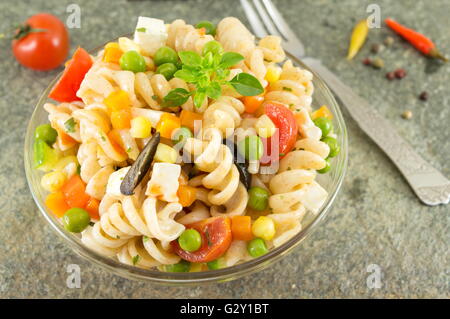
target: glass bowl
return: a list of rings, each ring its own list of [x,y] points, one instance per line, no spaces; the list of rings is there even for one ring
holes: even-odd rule
[[[215,270],[187,273],[179,273],[163,272],[151,269],[143,269],[123,264],[112,258],[103,256],[85,246],[81,241],[80,236],[66,231],[59,220],[47,208],[44,202],[47,193],[40,184],[42,172],[33,168],[33,152],[34,132],[37,126],[48,122],[48,115],[43,106],[51,89],[61,75],[60,73],[49,85],[40,98],[29,122],[25,138],[24,161],[27,180],[33,197],[41,213],[57,234],[78,254],[114,274],[130,279],[168,285],[196,285],[214,282],[221,282],[233,280],[248,274],[264,269],[292,251],[296,247],[319,226],[330,210],[342,184],[346,170],[348,149],[346,127],[342,114],[334,97],[321,78],[295,57],[286,52],[287,56],[298,66],[310,70],[314,75],[313,83],[314,87],[313,109],[326,104],[334,115],[333,123],[335,132],[342,151],[332,161],[332,168],[327,174],[319,175],[317,180],[327,191],[329,195],[320,211],[315,215],[308,213],[302,223],[302,230],[284,244],[271,250],[265,255],[231,267]],[[92,52],[97,53],[98,49]]]

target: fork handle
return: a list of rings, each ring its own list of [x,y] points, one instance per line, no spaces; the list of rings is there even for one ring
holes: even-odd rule
[[[328,85],[340,99],[353,119],[356,121],[359,126],[385,153],[398,168],[421,201],[426,204],[431,206],[441,204],[447,204],[450,199],[450,181],[415,152],[412,148],[395,130],[388,121],[381,116],[371,107],[367,101],[356,94],[335,75],[318,60],[310,58],[305,58],[301,60],[320,76]]]

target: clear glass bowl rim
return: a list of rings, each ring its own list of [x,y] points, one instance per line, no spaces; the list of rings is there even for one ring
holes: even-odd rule
[[[265,255],[237,265],[217,270],[187,273],[171,273],[148,269],[143,269],[123,264],[112,258],[103,256],[85,246],[78,237],[73,235],[66,231],[56,217],[48,211],[43,200],[38,194],[34,187],[40,187],[38,183],[32,183],[32,170],[34,170],[32,163],[32,145],[34,137],[33,127],[38,111],[48,99],[47,97],[51,89],[62,74],[62,72],[53,80],[41,95],[29,122],[25,138],[24,153],[24,162],[27,181],[34,200],[43,216],[56,232],[79,255],[109,271],[124,278],[155,283],[157,284],[181,286],[230,281],[263,269],[277,261],[290,252],[312,233],[327,215],[341,187],[347,168],[348,147],[347,132],[344,119],[340,110],[339,106],[330,90],[321,78],[312,70],[290,53],[286,52],[287,57],[291,59],[293,63],[313,73],[315,90],[320,90],[328,101],[328,106],[331,110],[335,119],[333,124],[339,133],[338,138],[341,148],[341,152],[336,158],[334,170],[338,172],[337,177],[333,181],[330,189],[327,189],[329,195],[326,201],[314,219],[297,234],[281,246],[272,249]],[[89,51],[96,54],[100,49],[99,48]]]

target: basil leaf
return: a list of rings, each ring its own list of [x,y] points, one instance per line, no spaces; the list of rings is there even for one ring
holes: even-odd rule
[[[194,99],[194,106],[198,108],[200,108],[202,105],[206,97],[206,93],[203,91],[201,91],[197,90],[197,91],[193,99]]]
[[[265,91],[264,90],[261,84],[258,79],[251,75],[247,73],[238,73],[229,83],[238,93],[244,96],[253,96],[261,94]]]
[[[210,86],[208,88],[207,86],[206,92],[207,96],[213,99],[218,99],[221,95],[222,91],[221,87],[218,82],[212,82]]]
[[[226,53],[222,55],[220,66],[222,68],[228,68],[235,65],[239,62],[243,60],[244,58],[242,55],[234,52],[226,52]]]
[[[181,88],[177,88],[172,90],[164,97],[162,105],[165,107],[170,107],[179,106],[187,102],[188,99],[191,94],[190,92],[185,89]]]
[[[197,78],[193,72],[184,68],[181,70],[177,70],[179,71],[175,72],[174,77],[179,78],[185,81],[185,82],[192,83],[196,82]]]
[[[208,52],[202,59],[202,67],[205,68],[209,68],[213,66],[213,54],[210,52]]]
[[[70,133],[74,133],[75,131],[75,122],[74,118],[71,117],[71,118],[66,121],[65,122],[64,124],[66,132]]]
[[[201,63],[201,59],[200,55],[195,52],[191,51],[183,51],[178,53],[179,57],[180,57],[181,61],[184,65],[191,66],[199,66]]]

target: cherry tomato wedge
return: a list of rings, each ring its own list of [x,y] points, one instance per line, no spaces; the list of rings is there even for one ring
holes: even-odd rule
[[[67,57],[69,50],[69,36],[63,22],[53,15],[45,13],[41,13],[31,17],[22,25],[17,30],[12,44],[13,54],[19,63],[27,67],[35,70],[44,71],[53,69],[61,65]]]
[[[55,85],[49,95],[49,97],[59,102],[71,102],[81,100],[76,94],[85,75],[91,67],[93,63],[92,59],[88,53],[83,49],[79,47],[75,52],[72,58],[68,64],[63,74],[59,80]]]
[[[298,128],[293,112],[282,104],[271,102],[264,105],[264,112],[272,121],[278,129],[278,134],[276,133],[272,136],[266,139],[262,139],[265,150],[264,155],[260,160],[263,165],[267,165],[275,160],[283,158],[287,153],[291,151],[294,146],[296,141]],[[278,154],[275,154],[277,150],[272,150],[271,146],[276,145],[276,140],[272,144],[272,139],[277,139],[278,136]]]
[[[179,245],[177,240],[170,242],[175,253],[183,259],[192,262],[203,263],[212,261],[220,257],[226,252],[230,245],[232,240],[231,227],[231,222],[229,218],[225,217],[213,217],[185,226],[189,229],[192,228],[196,230],[201,234],[202,242],[201,248],[193,252],[189,252],[182,249]]]

